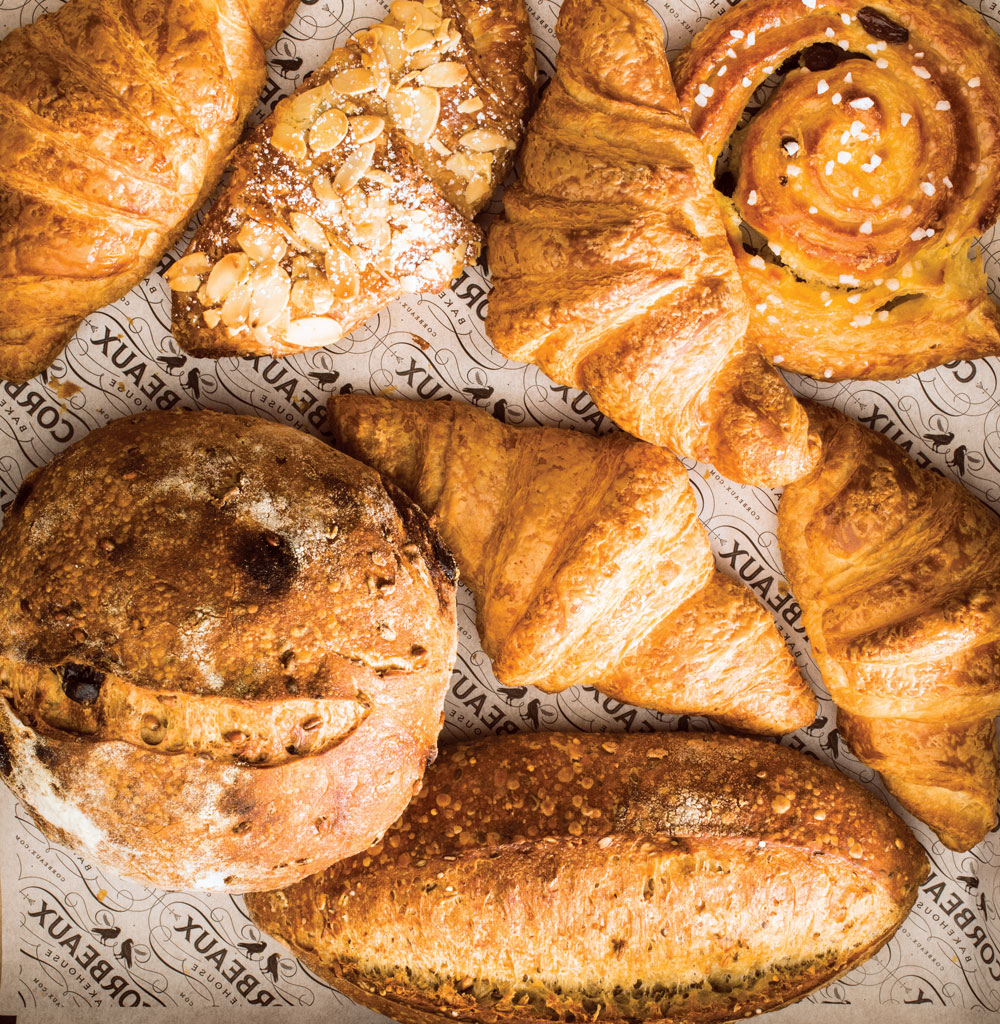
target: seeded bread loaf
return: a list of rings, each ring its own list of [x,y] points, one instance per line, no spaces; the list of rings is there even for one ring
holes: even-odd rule
[[[97,430],[26,480],[0,531],[0,774],[50,837],[95,859],[122,875],[162,887],[240,891],[285,885],[371,844],[403,810],[433,753],[456,643],[454,563],[421,511],[364,465],[293,429],[246,417],[199,413],[143,413]]]
[[[247,897],[252,916],[350,997],[404,1022],[585,1020],[707,1022],[747,1016],[791,1002],[866,959],[885,943],[911,909],[927,860],[906,826],[880,800],[829,766],[776,744],[721,735],[676,733],[653,735],[528,734],[446,748],[402,818],[375,847],[283,891]]]

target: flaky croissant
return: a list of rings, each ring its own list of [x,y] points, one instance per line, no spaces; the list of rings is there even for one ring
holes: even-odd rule
[[[994,717],[1000,712],[1000,533],[995,515],[958,484],[916,464],[896,444],[830,409],[814,406],[809,416],[824,440],[821,464],[811,475],[786,488],[779,506],[779,544],[788,580],[803,611],[803,621],[824,680],[838,706],[838,728],[857,756],[881,772],[888,787],[907,809],[930,825],[948,847],[965,851],[980,841],[995,822],[999,786]]]
[[[0,41],[0,377],[23,381],[49,365],[88,313],[122,296],[148,273],[177,237],[218,178],[266,79],[264,52],[288,22],[298,0],[221,0],[73,0]]]
[[[776,486],[803,474],[816,458],[805,415],[779,377],[744,340],[748,309],[711,187],[707,155],[679,110],[663,48],[663,28],[642,0],[565,0],[556,29],[561,44],[555,77],[530,124],[521,158],[521,178],[505,197],[505,217],[489,231],[489,259],[493,282],[485,331],[504,356],[536,363],[557,382],[588,390],[601,410],[635,436],[710,463],[735,481]]]
[[[478,256],[482,234],[471,219],[483,207],[511,164],[534,91],[535,61],[532,37],[523,0],[394,0],[384,22],[356,33],[267,118],[235,153],[233,179],[205,218],[183,258],[170,271],[174,334],[186,351],[207,356],[260,353],[284,355],[336,342],[404,292],[440,292]]]
[[[708,714],[733,727],[755,732],[782,733],[810,723],[816,703],[768,614],[746,588],[717,572],[685,470],[670,453],[621,434],[597,437],[563,429],[508,427],[484,411],[450,402],[408,402],[351,394],[330,399],[330,419],[336,443],[396,484],[432,516],[476,598],[482,645],[504,685],[533,685],[553,693],[574,684],[591,685],[619,699],[661,711]]]
[[[978,12],[958,0],[881,0],[875,8],[859,0],[745,0],[701,31],[674,64],[674,73],[682,108],[718,165],[717,182],[736,258],[751,305],[751,336],[764,353],[783,368],[821,378],[896,378],[953,360],[1000,354],[1000,309],[987,293],[987,279],[975,239],[995,222],[1000,201],[1000,41]],[[751,107],[749,123],[738,129],[753,93],[774,74],[782,79],[764,104]]]

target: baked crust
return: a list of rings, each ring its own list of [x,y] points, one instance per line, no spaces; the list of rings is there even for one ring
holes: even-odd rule
[[[875,8],[857,0],[805,4],[799,0],[745,0],[699,32],[673,66],[682,109],[715,161],[731,141],[726,192],[718,194],[750,305],[750,335],[769,359],[787,369],[821,378],[896,378],[951,361],[1000,354],[1000,310],[988,293],[982,253],[975,253],[976,238],[994,223],[1000,201],[1000,41],[978,12],[958,0],[883,0]],[[738,129],[752,95],[776,71],[785,78],[745,127]]]
[[[384,22],[353,34],[293,95],[284,99],[233,156],[233,179],[207,214],[183,258],[167,274],[173,291],[173,332],[185,350],[200,356],[264,353],[281,356],[337,342],[404,292],[441,292],[478,256],[482,234],[473,222],[511,166],[534,92],[535,50],[523,0],[394,0]]]
[[[697,518],[697,503],[682,465],[666,451],[619,433],[598,437],[562,429],[503,425],[484,411],[454,402],[410,402],[352,394],[331,398],[329,419],[337,444],[397,484],[426,511],[455,555],[465,580],[476,596],[480,637],[498,678],[507,686],[533,685],[552,693],[576,684],[593,686],[621,700],[668,713],[705,713],[734,728],[779,734],[807,725],[815,718],[816,702],[768,613],[745,587],[715,571],[707,533]]]
[[[1000,711],[1000,534],[994,514],[958,484],[916,464],[895,443],[830,409],[811,405],[810,419],[823,438],[823,458],[814,473],[786,489],[779,506],[778,540],[788,580],[803,611],[804,624],[825,683],[838,707],[838,728],[857,756],[881,773],[889,789],[911,813],[928,824],[951,849],[967,850],[983,839],[995,822],[999,783],[994,719]]]
[[[706,1022],[741,1018],[794,1001],[868,958],[887,941],[913,906],[927,859],[906,826],[880,800],[827,765],[775,744],[714,734],[566,735],[549,732],[445,747],[403,818],[369,851],[281,892],[247,897],[252,917],[349,997],[406,1023],[425,1024],[446,1018],[481,1022],[579,1020]]]
[[[164,888],[259,889],[285,884],[368,845],[401,812],[433,751],[455,650],[455,564],[419,509],[370,470],[305,434],[262,420],[208,412],[150,413],[118,421],[93,433],[27,479],[0,532],[0,700],[0,742],[6,747],[7,783],[37,817],[44,832],[126,875]]]
[[[505,216],[490,229],[488,252],[493,283],[485,329],[493,344],[507,357],[535,363],[557,382],[587,390],[601,410],[634,436],[715,465],[722,473],[739,482],[776,486],[805,473],[817,456],[804,414],[780,377],[745,340],[747,306],[711,186],[706,153],[679,110],[664,52],[662,25],[643,0],[565,0],[556,26],[560,47],[555,76],[532,119],[519,160],[521,175],[505,196]]]
[[[264,54],[293,15],[295,0],[170,0],[73,0],[0,40],[0,378],[24,381],[50,365],[87,314],[121,297],[152,270],[218,180],[266,77]]]

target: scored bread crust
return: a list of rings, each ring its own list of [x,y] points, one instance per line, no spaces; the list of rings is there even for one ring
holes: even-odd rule
[[[469,1021],[618,1020],[722,1021],[766,1011],[799,998],[868,958],[891,936],[912,907],[928,861],[903,822],[876,797],[834,769],[793,750],[759,740],[712,734],[584,735],[541,733],[446,747],[404,815],[377,846],[283,891],[247,897],[253,918],[351,998],[404,1022]]]
[[[45,833],[127,876],[165,888],[258,889],[286,884],[368,845],[400,814],[432,755],[456,644],[454,563],[419,509],[369,469],[306,434],[253,418],[199,412],[140,414],[93,433],[27,479],[0,532],[0,760],[6,783],[22,799]]]

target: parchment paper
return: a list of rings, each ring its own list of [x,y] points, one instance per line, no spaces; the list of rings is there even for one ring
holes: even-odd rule
[[[583,392],[556,386],[536,369],[507,361],[495,352],[482,331],[488,288],[483,266],[476,266],[442,296],[410,298],[382,312],[341,345],[288,359],[194,360],[179,350],[169,334],[169,291],[156,273],[120,302],[91,316],[47,373],[24,385],[0,384],[0,511],[12,501],[24,477],[74,440],[112,419],[147,408],[202,407],[257,414],[326,437],[325,402],[330,393],[358,390],[474,403],[508,422],[550,424],[603,433],[614,428]],[[0,786],[0,882],[3,942],[0,975],[0,1022],[85,1022],[119,1020],[134,1006],[150,1022],[244,1020],[250,1007],[267,1007],[253,1019],[298,1023],[381,1020],[335,993],[248,920],[240,898],[157,891],[122,881],[46,840],[6,789]],[[923,825],[904,815],[931,857],[934,872],[900,932],[878,955],[836,983],[770,1018],[785,1024],[865,1021],[966,1023],[1000,1016],[1000,837],[995,830],[971,853],[953,855]],[[796,392],[838,407],[902,444],[918,460],[958,480],[1000,511],[999,361],[954,363],[898,382],[834,384],[789,377]],[[877,777],[850,754],[832,727],[834,713],[809,652],[797,605],[784,583],[775,534],[777,493],[738,486],[690,460],[688,468],[721,570],[745,581],[771,609],[806,676],[823,699],[816,724],[781,741],[813,752],[888,798]],[[641,730],[675,728],[679,720],[621,704],[585,687],[554,695],[498,687],[477,639],[472,598],[461,590],[459,654],[446,711],[444,739],[532,729]],[[377,0],[307,0],[269,56],[270,79],[259,109],[266,112],[328,54],[338,37],[385,16]],[[654,0],[672,54],[725,5],[721,0]],[[541,71],[551,74],[558,2],[530,0]],[[57,0],[0,0],[0,35],[59,5]],[[993,284],[1000,273],[1000,241],[984,239]],[[993,28],[999,29],[996,0],[979,0]],[[682,727],[710,729],[705,719],[684,718]],[[160,264],[161,273],[183,249],[186,240]]]

